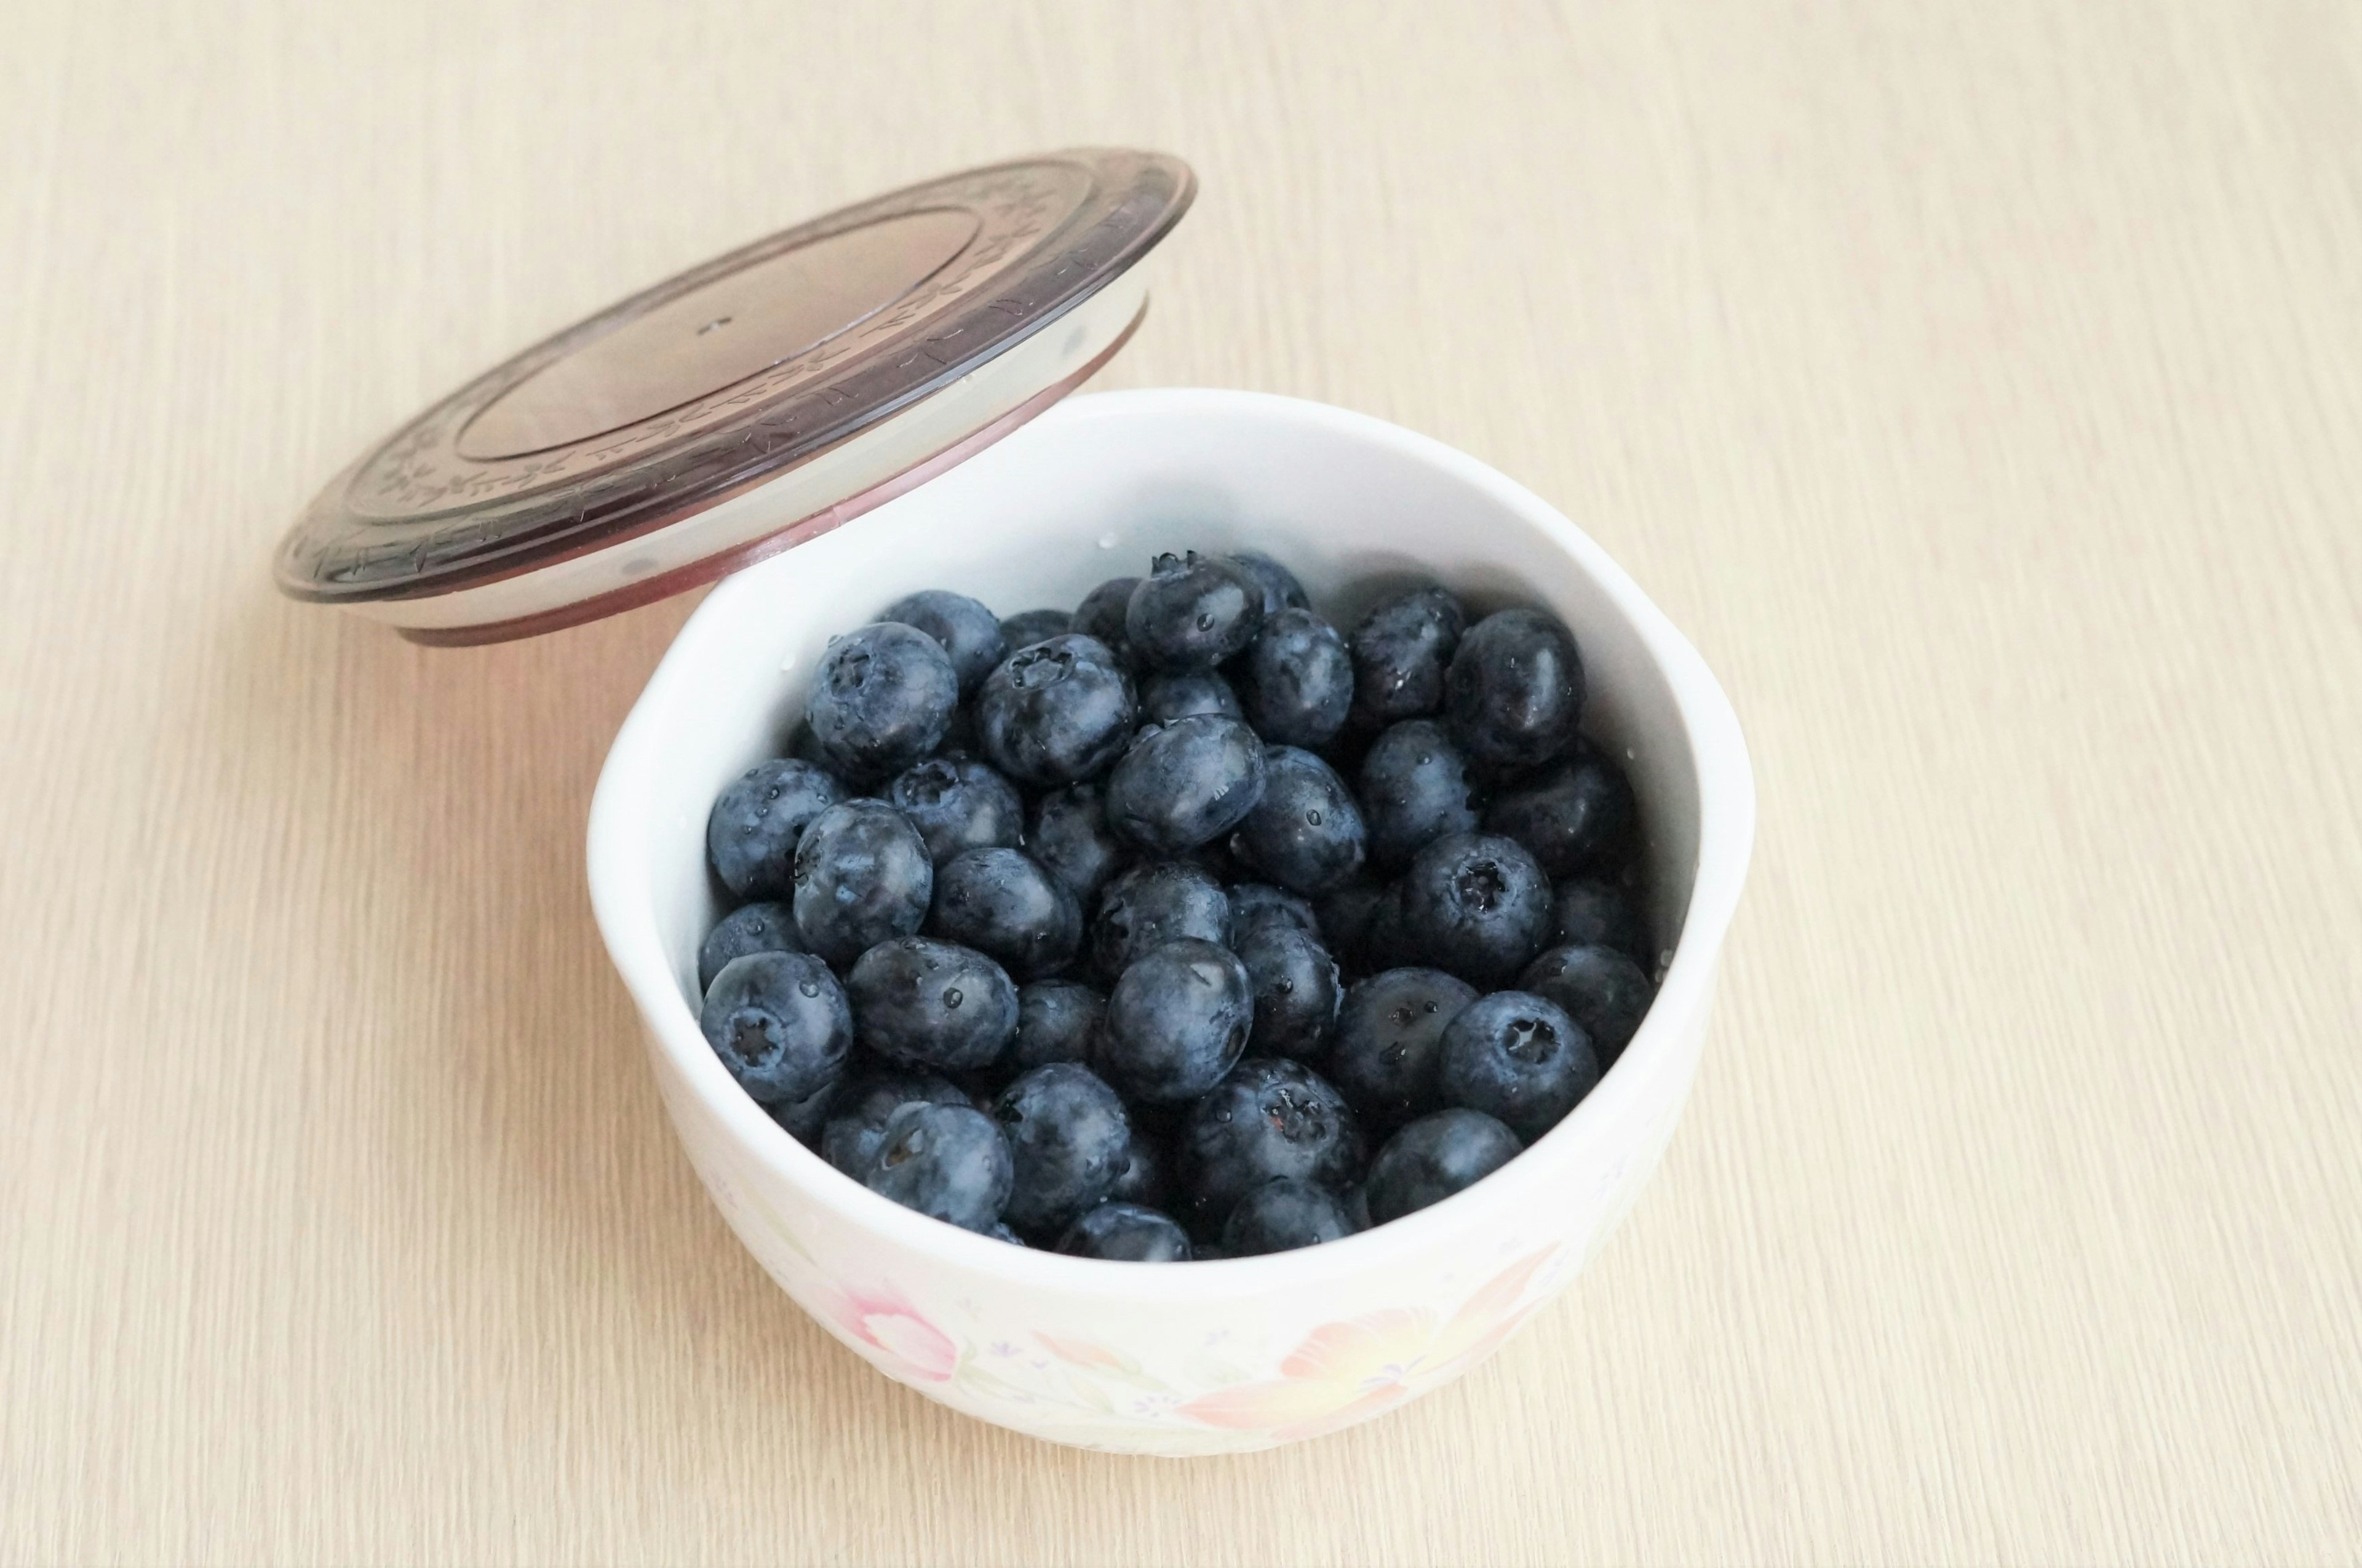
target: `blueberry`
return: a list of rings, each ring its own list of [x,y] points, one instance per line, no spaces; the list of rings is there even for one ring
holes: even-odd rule
[[[1308,599],[1299,581],[1289,569],[1269,556],[1258,551],[1247,550],[1231,553],[1226,558],[1253,579],[1262,591],[1262,607],[1266,617],[1291,607],[1300,609],[1308,605]]]
[[[1627,954],[1604,946],[1559,946],[1538,957],[1518,980],[1519,988],[1546,998],[1565,1010],[1589,1037],[1603,1070],[1618,1057],[1639,1028],[1656,990],[1649,976]]]
[[[1131,1115],[1131,1130],[1122,1164],[1109,1192],[1109,1199],[1161,1209],[1168,1199],[1167,1166],[1161,1143],[1152,1131],[1143,1125],[1142,1116]]]
[[[700,995],[711,988],[714,977],[731,960],[756,952],[804,952],[806,945],[794,925],[792,912],[787,904],[767,901],[745,905],[722,919],[701,944],[698,960]]]
[[[797,927],[812,951],[835,966],[844,966],[879,941],[917,932],[923,922],[933,894],[933,866],[922,836],[902,813],[878,801],[860,800],[833,805],[815,818],[803,835],[795,860],[793,907]]]
[[[894,1112],[908,1103],[924,1103],[950,1106],[970,1106],[969,1098],[953,1083],[933,1074],[872,1070],[844,1081],[830,1104],[818,1150],[832,1166],[857,1180],[883,1139],[885,1127]]]
[[[961,696],[971,695],[1010,650],[997,617],[983,603],[971,597],[940,589],[917,592],[898,601],[877,617],[879,622],[912,625],[939,642],[952,661]]]
[[[1101,1203],[1075,1220],[1057,1242],[1057,1251],[1072,1255],[1112,1261],[1163,1263],[1191,1261],[1192,1251],[1187,1232],[1172,1219],[1152,1208],[1122,1200]]]
[[[1439,586],[1426,585],[1400,593],[1376,606],[1356,624],[1349,638],[1354,673],[1353,719],[1358,725],[1372,729],[1408,718],[1436,713],[1442,706],[1447,669],[1465,628],[1465,616],[1455,596]]]
[[[1437,839],[1415,856],[1401,884],[1398,937],[1402,951],[1422,955],[1429,963],[1481,987],[1506,983],[1538,955],[1548,936],[1551,911],[1550,886],[1530,855],[1512,839],[1490,835],[1459,834]]]
[[[1523,1145],[1515,1133],[1493,1116],[1455,1107],[1427,1115],[1396,1132],[1373,1159],[1363,1189],[1370,1222],[1382,1224],[1434,1204],[1473,1185],[1521,1153]]]
[[[1019,1234],[1004,1222],[998,1222],[984,1233],[992,1239],[1021,1248],[1027,1248],[1027,1243]]]
[[[1579,1024],[1553,1002],[1532,993],[1511,990],[1493,993],[1466,1007],[1444,1032],[1438,1083],[1446,1104],[1491,1114],[1529,1143],[1554,1127],[1599,1080],[1600,1069],[1590,1041]]]
[[[1315,1059],[1325,1050],[1341,1005],[1341,982],[1336,963],[1316,939],[1284,920],[1268,919],[1246,930],[1237,938],[1236,952],[1248,972],[1254,996],[1254,1012],[1250,1044],[1258,1055]]]
[[[1108,883],[1090,930],[1093,964],[1099,974],[1111,981],[1144,952],[1179,938],[1197,938],[1227,947],[1232,936],[1229,901],[1220,884],[1206,871],[1186,862],[1158,861],[1134,866]]]
[[[767,1106],[800,1101],[833,1084],[842,1071],[854,1033],[844,992],[820,959],[804,953],[755,953],[733,960],[722,969],[705,996],[700,1014],[701,1029],[725,1067],[754,1099]]]
[[[1658,956],[1634,898],[1622,888],[1600,879],[1576,878],[1558,884],[1554,891],[1551,945],[1605,945],[1630,955],[1644,969],[1653,970]]]
[[[1283,1178],[1304,1180],[1339,1190],[1358,1177],[1363,1152],[1357,1119],[1336,1088],[1301,1064],[1285,1059],[1249,1058],[1198,1099],[1191,1109],[1180,1140],[1182,1178],[1188,1194],[1191,1230],[1219,1235],[1236,1200],[1266,1182]]]
[[[1208,669],[1153,674],[1143,681],[1140,690],[1140,716],[1144,723],[1164,724],[1197,714],[1209,714],[1236,720],[1242,717],[1240,701],[1231,684],[1220,673]]]
[[[1344,1204],[1331,1191],[1308,1181],[1284,1178],[1269,1181],[1241,1197],[1231,1210],[1221,1231],[1220,1246],[1227,1256],[1238,1257],[1273,1253],[1339,1240],[1357,1229]]]
[[[799,719],[794,725],[787,749],[788,756],[792,759],[807,763],[824,771],[831,766],[822,751],[816,735],[808,721]]]
[[[1098,639],[1122,657],[1129,657],[1126,624],[1129,602],[1141,579],[1134,577],[1119,577],[1101,583],[1087,595],[1073,613],[1070,631]]]
[[[917,1211],[971,1231],[989,1233],[994,1228],[1011,1189],[1012,1165],[1009,1149],[993,1120],[970,1107],[907,1102],[890,1114],[875,1152],[860,1169],[859,1179],[871,1190]]]
[[[1444,710],[1448,725],[1477,767],[1500,775],[1534,767],[1561,755],[1573,745],[1584,695],[1584,675],[1574,638],[1556,618],[1537,610],[1512,608],[1478,621],[1461,640],[1446,672]]]
[[[1015,1032],[1018,1011],[1016,988],[1001,967],[981,953],[941,940],[905,936],[880,943],[863,954],[848,974],[846,984],[862,1044],[883,1059],[898,1065],[955,1072],[987,1066],[999,1056]]]
[[[1264,749],[1253,732],[1239,721],[1213,715],[1198,715],[1141,730],[1108,779],[1107,806],[1109,823],[1129,840],[1162,856],[1179,855],[1209,842],[1236,826],[1261,799],[1264,782]]]
[[[817,1146],[838,1086],[832,1084],[799,1100],[761,1107],[774,1121],[799,1142],[808,1146]]]
[[[1059,972],[1073,961],[1083,934],[1079,904],[1066,888],[1031,857],[1013,848],[967,849],[943,866],[937,874],[929,928],[932,933],[985,954],[1021,980]]]
[[[1233,562],[1191,551],[1181,557],[1166,554],[1155,558],[1152,574],[1134,587],[1125,612],[1125,631],[1132,649],[1152,668],[1161,669],[1212,669],[1245,648],[1263,619],[1263,585],[1253,575]]]
[[[1105,997],[1094,988],[1075,980],[1049,979],[1024,984],[1019,988],[1019,1024],[1006,1057],[1006,1066],[1021,1071],[1055,1062],[1088,1062],[1105,1007]]]
[[[791,758],[758,763],[723,790],[713,804],[707,823],[707,856],[717,877],[734,897],[743,900],[783,897],[791,890],[796,847],[808,823],[840,799],[837,781],[820,767]]]
[[[1010,1146],[1014,1180],[1003,1214],[1020,1232],[1054,1233],[1104,1199],[1123,1168],[1131,1134],[1125,1110],[1116,1092],[1087,1067],[1076,1063],[1054,1063],[1029,1070],[1011,1082],[997,1099],[992,1112]]]
[[[1546,873],[1556,879],[1581,872],[1617,868],[1628,860],[1635,846],[1637,809],[1631,790],[1621,769],[1597,749],[1578,742],[1576,753],[1536,779],[1498,796],[1485,812],[1485,829],[1516,839],[1527,847]]]
[[[1014,654],[991,673],[977,694],[977,719],[979,745],[988,758],[1006,774],[1037,787],[1054,786],[1093,776],[1115,761],[1130,740],[1135,712],[1131,683],[1111,648],[1096,639],[1071,634],[1041,642]]]
[[[1362,762],[1361,800],[1368,828],[1370,857],[1384,867],[1399,868],[1422,848],[1442,834],[1474,833],[1480,821],[1465,756],[1439,722],[1416,718],[1391,725],[1378,736]]]
[[[1462,981],[1434,968],[1392,968],[1352,986],[1342,999],[1327,1067],[1331,1080],[1362,1116],[1376,1127],[1396,1126],[1440,1105],[1440,1066],[1444,1032],[1458,1015],[1477,999],[1478,992]]]
[[[1353,670],[1344,640],[1330,624],[1308,609],[1286,609],[1266,618],[1239,662],[1238,698],[1246,718],[1267,742],[1312,749],[1327,745],[1343,727],[1353,698]]]
[[[922,762],[898,776],[888,788],[886,800],[910,819],[920,833],[937,868],[964,850],[984,847],[1012,847],[1023,842],[1024,805],[1013,784],[988,765],[971,756],[945,755]]]
[[[1040,642],[1073,630],[1073,618],[1069,613],[1055,609],[1033,609],[1006,618],[999,623],[999,629],[1006,649],[1012,653]]]
[[[1345,880],[1321,896],[1318,904],[1319,930],[1324,942],[1347,970],[1363,974],[1385,966],[1372,963],[1368,944],[1369,930],[1379,905],[1388,895],[1389,886],[1361,875]]]
[[[1312,904],[1302,897],[1269,884],[1248,882],[1228,888],[1233,937],[1242,942],[1252,928],[1268,922],[1276,922],[1295,928],[1319,942],[1323,931]]]
[[[1086,905],[1131,857],[1131,852],[1116,835],[1107,821],[1104,785],[1094,781],[1074,784],[1041,796],[1034,805],[1024,844],[1029,852]]]
[[[1242,1055],[1253,1024],[1253,1000],[1249,978],[1242,962],[1226,949],[1202,939],[1182,938],[1150,950],[1125,967],[1110,993],[1095,1063],[1104,1077],[1130,1097],[1152,1102],[1175,1103],[1199,1096],[1218,1084]]]
[[[936,640],[916,627],[889,622],[868,624],[830,641],[807,706],[807,717],[821,752],[835,771],[856,779],[879,779],[899,772],[933,751],[942,739],[958,699],[958,680],[949,656]]]
[[[1244,820],[1231,842],[1233,852],[1272,881],[1298,894],[1316,895],[1341,883],[1360,868],[1365,855],[1365,832],[1361,812],[1350,790],[1329,765],[1308,752],[1285,745],[1266,748],[1264,790],[1259,802]]]

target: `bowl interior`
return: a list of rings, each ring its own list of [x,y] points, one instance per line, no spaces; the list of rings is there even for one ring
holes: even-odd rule
[[[1075,398],[955,469],[818,539],[742,572],[717,589],[685,630],[650,690],[670,697],[635,712],[639,755],[662,761],[646,771],[635,848],[656,936],[684,1006],[694,1015],[697,946],[722,910],[701,849],[706,813],[716,793],[748,765],[784,751],[826,643],[912,590],[943,586],[977,596],[1003,616],[1033,607],[1069,607],[1108,577],[1144,574],[1157,551],[1260,548],[1295,570],[1319,610],[1344,628],[1387,591],[1424,575],[1453,587],[1477,613],[1516,603],[1547,604],[1578,636],[1588,685],[1584,731],[1624,760],[1643,809],[1650,911],[1661,949],[1675,947],[1696,881],[1700,830],[1700,768],[1651,626],[1662,621],[1594,544],[1523,490],[1447,447],[1379,423],[1319,405],[1239,393],[1143,392]]]

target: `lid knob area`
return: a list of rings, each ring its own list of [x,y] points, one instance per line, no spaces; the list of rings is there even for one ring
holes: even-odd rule
[[[1146,305],[1135,264],[1177,223],[1195,193],[1187,165],[1162,154],[1088,149],[1055,153],[934,180],[796,226],[650,288],[523,352],[426,409],[329,484],[281,544],[275,568],[283,592],[381,619],[419,641],[469,644],[531,635],[608,614],[701,584],[838,525],[998,439],[1084,381],[1121,346]]]

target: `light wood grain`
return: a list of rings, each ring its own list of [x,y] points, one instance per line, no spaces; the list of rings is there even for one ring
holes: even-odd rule
[[[2362,1557],[2362,7],[2249,0],[1491,6],[155,5],[20,0],[0,28],[0,1557],[11,1562],[2308,1562]],[[1748,723],[1763,795],[1761,845],[1704,1077],[1660,1181],[1572,1295],[1480,1375],[1380,1424],[1286,1452],[1182,1465],[1057,1452],[957,1419],[883,1383],[804,1320],[729,1240],[671,1141],[585,906],[581,826],[603,748],[686,604],[497,650],[431,653],[271,594],[267,553],[313,488],[404,413],[522,342],[658,275],[827,205],[949,167],[1077,141],[1171,149],[1203,177],[1143,331],[1108,381],[1272,388],[1368,410],[1451,440],[1533,485],[1601,537],[1706,652]]]

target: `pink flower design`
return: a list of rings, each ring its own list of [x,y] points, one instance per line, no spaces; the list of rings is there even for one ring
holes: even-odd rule
[[[1547,1249],[1519,1261],[1482,1286],[1444,1323],[1427,1309],[1392,1309],[1319,1327],[1283,1362],[1276,1379],[1239,1385],[1199,1397],[1179,1407],[1180,1413],[1211,1427],[1266,1432],[1283,1441],[1325,1434],[1355,1423],[1478,1361],[1499,1344],[1532,1308],[1518,1305],[1526,1285],[1549,1255]]]
[[[954,1341],[926,1320],[889,1286],[865,1293],[841,1288],[833,1292],[833,1313],[844,1331],[872,1348],[904,1373],[925,1381],[943,1382],[951,1378],[960,1357]]]

